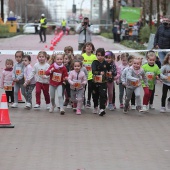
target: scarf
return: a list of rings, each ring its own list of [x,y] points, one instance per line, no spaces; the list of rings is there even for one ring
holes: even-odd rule
[[[12,71],[14,69],[12,68],[6,68],[3,70],[8,71]]]
[[[54,62],[54,67],[55,69],[59,69],[63,67],[63,64],[60,65],[60,66],[55,63]]]

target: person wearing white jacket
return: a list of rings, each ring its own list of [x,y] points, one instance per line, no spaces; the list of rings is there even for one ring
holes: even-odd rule
[[[82,50],[82,48],[86,42],[90,42],[92,41],[91,37],[92,33],[92,29],[89,23],[89,20],[86,16],[83,20],[83,22],[79,24],[77,28],[76,27],[76,31],[79,35],[78,41],[79,45],[78,46],[78,50]]]

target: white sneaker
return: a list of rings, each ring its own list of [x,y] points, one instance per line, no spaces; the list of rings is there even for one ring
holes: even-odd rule
[[[49,110],[50,108],[50,104],[46,104],[46,109]]]
[[[71,109],[72,107],[73,106],[69,103],[67,106],[68,109]]]
[[[18,103],[14,103],[10,106],[13,108],[18,108]]]
[[[93,109],[93,112],[94,114],[98,114],[99,110],[98,111],[98,107],[97,107]]]
[[[55,105],[53,106],[51,106],[49,110],[49,113],[52,113],[53,112],[55,107],[57,106]]]
[[[35,104],[34,109],[39,109],[40,107],[40,105],[39,104]]]
[[[147,112],[148,110],[147,106],[145,105],[143,105],[141,112]]]
[[[149,108],[150,109],[152,110],[155,109],[152,103],[151,105],[150,103]]]
[[[31,107],[31,103],[27,103],[25,107],[28,109],[32,108]]]
[[[63,108],[60,108],[60,114],[63,115],[65,114],[65,112]]]
[[[166,112],[166,108],[165,107],[161,107],[160,111],[161,113],[165,113]]]
[[[136,109],[135,105],[131,105],[131,110],[136,110]]]

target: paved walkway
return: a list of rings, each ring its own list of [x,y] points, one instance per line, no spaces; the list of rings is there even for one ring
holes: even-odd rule
[[[161,93],[161,84],[157,84],[156,89],[154,105],[156,109],[151,111],[143,116],[138,116],[136,111],[131,111],[128,115],[124,115],[121,109],[117,109],[116,111],[107,111],[106,116],[102,117],[92,114],[90,109],[85,109],[82,114],[83,115],[77,116],[71,109],[66,109],[66,114],[62,117],[56,109],[54,113],[49,113],[45,110],[44,99],[42,95],[43,104],[40,111],[29,110],[29,111],[24,109],[24,104],[20,104],[18,109],[13,109],[9,108],[11,122],[15,125],[15,129],[0,129],[1,138],[0,143],[0,151],[1,155],[0,164],[0,170],[79,170],[152,170],[170,170],[170,164],[170,113],[163,114],[159,113]],[[23,49],[25,46],[25,49],[40,50],[44,44],[38,44],[38,37],[34,38],[32,34],[28,36],[21,36],[17,38],[8,40],[0,40],[0,49]],[[71,45],[67,42],[71,42],[76,51],[77,45],[76,43],[77,37],[71,36],[67,36],[62,39],[61,44],[57,45],[56,49],[63,50],[63,45]],[[117,48],[118,46],[106,41],[99,37],[94,37],[95,47],[103,46],[107,49]],[[116,85],[116,94],[117,108],[118,106],[118,88]],[[0,56],[1,61],[0,66],[3,67],[5,58]],[[1,88],[0,93],[1,95],[3,91]],[[10,48],[6,46],[10,43]],[[35,103],[35,98],[32,102]]]

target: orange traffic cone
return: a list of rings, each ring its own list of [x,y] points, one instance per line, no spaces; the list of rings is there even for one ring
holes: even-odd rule
[[[8,107],[6,94],[2,94],[0,106],[0,128],[14,128],[14,125],[11,125],[11,124],[8,111]]]
[[[25,103],[22,99],[21,91],[19,89],[18,94],[18,103]]]

